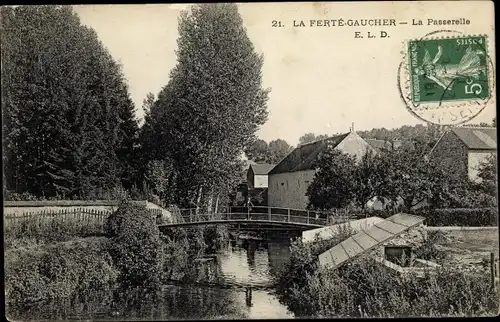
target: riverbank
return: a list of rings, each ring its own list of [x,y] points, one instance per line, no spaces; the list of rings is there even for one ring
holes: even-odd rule
[[[317,255],[342,241],[346,236],[335,236],[331,241],[318,240],[308,243],[297,240],[292,243],[290,263],[280,276],[277,288],[280,300],[298,317],[317,317],[321,318],[344,317],[401,317],[488,316],[498,315],[498,305],[499,293],[491,290],[489,274],[471,274],[449,266],[436,270],[435,274],[427,274],[423,277],[411,275],[405,277],[379,264],[367,256],[358,259],[335,270],[320,269],[316,261]],[[428,253],[435,252],[435,248],[428,244]]]
[[[211,282],[201,281],[182,281],[163,283],[159,292],[160,296],[156,299],[145,299],[141,302],[135,302],[133,294],[131,301],[124,302],[116,293],[123,294],[112,289],[96,292],[88,292],[93,295],[89,298],[63,299],[33,303],[24,306],[16,313],[11,306],[7,315],[15,320],[31,320],[36,319],[59,320],[75,319],[82,320],[119,320],[128,319],[145,320],[209,319],[278,318],[293,318],[293,314],[281,304],[275,294],[274,287],[275,282],[273,271],[277,270],[287,262],[289,257],[289,241],[282,239],[277,240],[252,241],[239,244],[234,239],[216,253],[219,277]]]
[[[87,229],[66,223],[62,225],[43,224],[26,221],[22,223],[22,227],[12,227],[6,231],[5,264],[5,288],[7,315],[39,303],[47,303],[51,301],[76,300],[118,288],[132,289],[151,288],[156,289],[172,280],[184,281],[200,279],[194,264],[196,259],[216,252],[222,247],[227,236],[227,230],[214,227],[172,230],[163,235],[159,232],[154,219],[140,207],[132,206],[108,221],[105,231]]]

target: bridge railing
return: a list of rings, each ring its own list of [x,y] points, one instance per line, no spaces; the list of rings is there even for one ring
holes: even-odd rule
[[[310,214],[303,215],[290,212],[286,214],[266,213],[235,212],[225,213],[201,213],[197,214],[192,212],[191,214],[183,216],[183,222],[186,223],[220,221],[247,220],[251,221],[253,220],[274,222],[297,223],[322,226],[329,224],[344,222],[349,220],[349,218],[338,218],[324,217],[317,217]]]
[[[239,207],[219,208],[217,213],[211,213],[194,208],[180,210],[182,221],[186,223],[221,220],[261,220],[279,222],[299,223],[317,225],[326,225],[340,223],[348,221],[352,219],[347,216],[336,215],[331,213],[311,210],[283,208],[275,207],[262,207],[264,206],[248,207],[241,206]]]

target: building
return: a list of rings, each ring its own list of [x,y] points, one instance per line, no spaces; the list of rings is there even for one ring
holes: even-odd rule
[[[321,153],[330,147],[355,156],[359,159],[369,150],[376,152],[370,145],[355,132],[351,132],[302,145],[296,148],[268,173],[268,202],[269,206],[274,207],[300,209],[305,209],[308,204],[308,200],[306,192],[309,185],[313,180],[316,170],[314,165]]]
[[[240,155],[240,160],[244,162],[244,165],[245,169],[249,169],[247,168],[250,167],[248,166],[257,164],[257,163],[249,159],[245,152],[242,152]]]
[[[429,154],[429,158],[438,162],[442,165],[453,175],[457,177],[467,177],[471,180],[477,180],[479,167],[482,162],[486,161],[487,157],[492,154],[496,154],[497,146],[496,128],[464,127],[452,127],[444,132]]]
[[[371,257],[377,262],[403,275],[424,277],[426,273],[429,273],[441,265],[416,257],[420,254],[415,251],[424,244],[427,239],[427,232],[424,222],[426,218],[407,214],[400,213],[387,218],[372,217],[352,222],[346,223],[322,228],[323,239],[329,239],[340,231],[351,229],[352,235],[318,256],[319,265],[324,268],[335,269],[349,261],[366,256]],[[307,239],[311,241],[310,234]]]
[[[249,189],[268,188],[268,173],[273,169],[275,165],[271,164],[250,164],[248,168],[247,175],[247,182]]]
[[[245,203],[248,197],[248,179],[247,179],[249,167],[257,164],[257,163],[249,159],[245,152],[241,152],[240,156],[240,160],[244,163],[244,167],[241,176],[241,181],[236,189],[233,199],[233,205],[240,205]]]
[[[366,142],[373,148],[378,152],[380,152],[386,150],[394,150],[398,149],[401,145],[401,140],[397,139],[389,140],[369,139],[365,139]]]

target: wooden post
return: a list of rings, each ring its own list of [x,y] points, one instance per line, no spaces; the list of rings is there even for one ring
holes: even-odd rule
[[[494,252],[491,252],[490,255],[490,264],[491,282],[491,287],[493,291],[496,291],[495,278],[495,256]]]
[[[290,209],[288,209],[288,222],[290,222]]]
[[[307,211],[307,224],[311,223],[310,222],[310,214],[308,209]]]
[[[272,211],[271,207],[268,207],[268,213],[269,221],[273,220],[272,219],[272,213],[271,209]]]

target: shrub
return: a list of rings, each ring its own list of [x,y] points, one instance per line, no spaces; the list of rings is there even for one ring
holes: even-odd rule
[[[4,195],[4,200],[7,201],[28,201],[41,200],[41,198],[35,196],[27,192],[19,193],[7,190],[5,190]]]
[[[487,315],[498,312],[498,295],[490,291],[489,277],[469,275],[463,272],[440,268],[433,274],[427,272],[423,278],[413,274],[401,275],[368,257],[360,257],[333,270],[317,266],[317,256],[346,238],[352,233],[346,225],[331,240],[323,241],[316,238],[316,242],[304,243],[299,239],[292,243],[290,261],[285,270],[278,275],[277,291],[279,298],[298,317],[378,317]],[[441,232],[429,232],[426,242],[417,251],[420,257],[431,259],[445,256],[433,246],[444,237]]]
[[[277,280],[277,290],[285,301],[290,302],[292,306],[295,306],[294,302],[301,299],[296,299],[290,292],[291,290],[300,289],[307,283],[309,276],[313,276],[318,269],[317,262],[317,256],[327,250],[349,237],[353,232],[349,226],[342,224],[332,239],[326,240],[322,240],[317,236],[313,242],[304,243],[300,237],[292,241],[290,259],[285,268],[278,273]]]
[[[426,217],[426,224],[429,226],[498,226],[498,213],[496,208],[447,208],[445,209],[439,209],[419,210],[416,214]]]
[[[121,286],[126,287],[135,287],[156,288],[160,282],[160,276],[162,269],[162,246],[159,234],[159,230],[155,219],[145,207],[134,203],[122,202],[119,207],[108,219],[105,230],[107,237],[111,239],[110,253],[116,266],[120,272],[119,279]]]
[[[447,257],[447,252],[441,250],[436,247],[436,244],[443,242],[446,238],[442,231],[428,231],[427,236],[423,243],[418,247],[414,251],[415,257],[426,260],[439,260],[443,259]]]
[[[80,239],[69,242],[26,248],[7,250],[5,254],[6,300],[12,307],[25,305],[40,301],[45,301],[54,299],[71,298],[78,296],[85,296],[91,293],[107,289],[113,286],[117,277],[117,273],[112,264],[111,258],[107,252],[108,244],[106,238],[92,238]]]
[[[164,282],[171,280],[179,281],[183,280],[188,282],[198,280],[195,267],[192,260],[206,255],[215,253],[226,245],[228,235],[228,231],[226,227],[212,226],[208,227],[180,228],[174,228],[166,230],[161,236],[163,244],[164,263],[163,267],[162,278]]]
[[[174,280],[177,281],[185,279],[191,273],[185,268],[189,268],[191,262],[190,247],[187,237],[186,231],[182,229],[173,229],[170,229],[165,233],[161,235],[162,242],[163,246],[164,260],[162,275],[162,281],[166,282]]]
[[[336,270],[329,270],[319,269],[306,276],[306,283],[300,287],[296,286],[288,292],[293,301],[286,301],[290,309],[299,317],[376,317],[471,316],[496,314],[498,307],[498,295],[490,291],[490,285],[487,276],[471,276],[461,272],[444,269],[438,270],[436,274],[428,274],[421,278],[412,275],[404,277],[369,259],[361,258],[354,262],[342,266]]]
[[[33,217],[23,219],[17,222],[6,222],[4,233],[4,247],[8,248],[58,242],[63,242],[80,237],[99,236],[103,234],[103,229],[102,225],[98,220],[84,221],[54,217]]]

